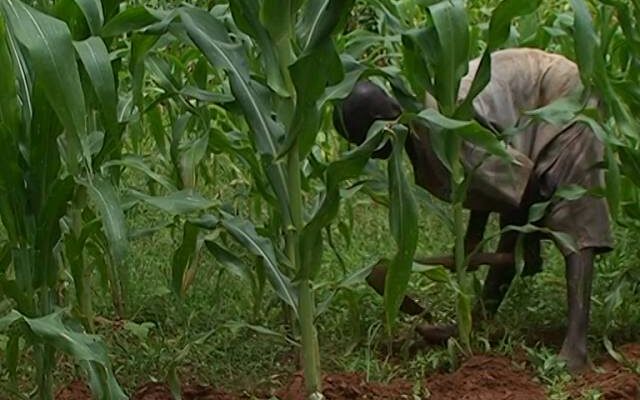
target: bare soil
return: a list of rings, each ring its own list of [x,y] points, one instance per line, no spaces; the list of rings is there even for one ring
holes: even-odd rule
[[[495,355],[477,355],[467,359],[455,372],[435,374],[425,377],[420,393],[425,399],[442,400],[541,400],[547,399],[544,386],[540,384],[525,362]],[[624,366],[608,356],[596,361],[597,370],[588,372],[574,379],[567,387],[570,399],[580,399],[590,390],[599,390],[605,400],[640,400],[640,377],[637,370],[640,366],[640,344],[627,344],[618,349],[629,363]],[[397,378],[389,382],[368,382],[362,374],[356,373],[326,374],[323,380],[323,392],[328,400],[356,400],[413,399],[415,383]],[[182,399],[187,400],[231,400],[250,399],[249,395],[230,392],[206,385],[186,384],[182,389]],[[283,387],[275,388],[267,393],[252,393],[258,398],[269,399],[272,395],[281,400],[304,400],[304,381],[301,373],[295,373]],[[173,400],[169,387],[162,383],[149,382],[138,387],[131,396],[132,400]],[[90,392],[82,381],[75,381],[57,392],[56,400],[91,400]]]
[[[480,355],[469,358],[456,372],[445,374],[438,374],[428,377],[426,384],[432,399],[447,400],[546,400],[544,387],[535,381],[531,372],[516,365],[508,358],[490,355]]]
[[[628,344],[620,347],[618,350],[626,359],[630,364],[629,366],[621,365],[612,358],[608,356],[596,363],[602,371],[588,371],[570,385],[569,392],[573,398],[577,399],[582,398],[585,393],[593,389],[597,390],[603,395],[602,399],[607,400],[636,400],[640,399],[640,373],[640,351],[640,344]]]

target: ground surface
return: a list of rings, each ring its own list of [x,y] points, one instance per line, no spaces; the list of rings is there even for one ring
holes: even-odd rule
[[[326,310],[317,318],[327,399],[514,399],[590,399],[639,399],[640,374],[640,332],[640,299],[637,279],[629,273],[638,267],[637,234],[616,229],[617,250],[599,260],[594,285],[590,351],[598,370],[572,380],[556,357],[564,336],[566,297],[562,260],[550,244],[545,247],[545,269],[540,275],[519,279],[513,286],[495,321],[474,331],[472,342],[474,356],[465,358],[457,344],[425,347],[413,329],[422,320],[402,316],[390,347],[382,322],[382,299],[360,279],[336,291],[341,281],[393,251],[393,242],[389,242],[386,209],[361,196],[353,204],[354,233],[348,243],[335,228],[333,240],[343,262],[328,250],[318,282],[317,302]],[[181,301],[168,288],[171,253],[179,244],[180,233],[163,232],[135,241],[128,318],[122,322],[114,316],[108,293],[96,285],[97,332],[105,338],[117,379],[132,399],[171,399],[168,376],[174,368],[183,386],[183,399],[296,399],[301,399],[302,381],[296,361],[295,349],[285,338],[282,310],[268,284],[258,303],[245,282],[204,254],[195,282]],[[455,315],[453,289],[434,274],[413,273],[410,291],[431,312],[433,322],[451,322]],[[59,389],[56,399],[90,399],[81,370],[63,356],[55,373]],[[429,212],[422,210],[420,254],[448,252],[451,235]],[[145,210],[130,214],[136,228],[157,224],[158,215]],[[617,350],[627,355],[631,364],[623,365],[610,358],[602,343],[607,336]],[[20,372],[26,394],[32,386],[28,362]],[[476,273],[481,281],[485,272]]]
[[[503,356],[491,355],[477,355],[466,359],[458,369],[451,373],[439,373],[428,376],[421,382],[413,383],[405,379],[398,378],[384,383],[367,381],[360,373],[327,374],[324,379],[324,394],[328,400],[357,399],[381,400],[386,399],[412,399],[419,398],[445,400],[545,400],[548,394],[527,363],[521,363]],[[590,393],[598,393],[598,398],[608,400],[636,400],[640,398],[640,375],[608,357],[597,363],[598,370],[590,371],[572,380],[567,386],[567,397],[573,399],[588,397]],[[182,386],[182,397],[186,400],[224,400],[277,398],[283,400],[305,400],[302,375],[297,373],[283,387],[264,390],[260,393],[249,390],[233,393],[217,388],[195,384]],[[137,387],[131,399],[138,400],[173,400],[169,385],[159,383],[147,383]],[[80,381],[75,381],[57,393],[56,400],[82,400],[91,399],[90,390]],[[621,352],[629,363],[640,369],[640,344],[630,344],[622,347]]]

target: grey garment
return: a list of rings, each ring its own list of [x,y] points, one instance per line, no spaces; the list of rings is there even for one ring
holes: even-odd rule
[[[492,55],[491,81],[474,100],[473,105],[478,119],[498,132],[513,131],[518,132],[508,139],[507,150],[515,161],[509,164],[466,141],[462,145],[462,161],[467,172],[473,172],[465,206],[470,209],[502,212],[506,209],[522,208],[526,187],[534,180],[539,186],[538,199],[549,199],[558,188],[574,184],[588,188],[603,187],[603,172],[595,166],[603,160],[604,147],[589,127],[575,122],[565,126],[556,126],[541,122],[531,122],[524,112],[547,105],[580,89],[581,85],[578,67],[565,57],[535,49],[496,50]],[[543,221],[544,226],[572,235],[579,249],[593,247],[600,251],[612,249],[612,242],[607,204],[603,199],[587,196],[575,201],[554,200]],[[415,126],[413,140],[418,156],[413,158],[417,182],[442,199],[449,200],[449,175],[431,149],[434,139],[426,129]],[[461,82],[459,99],[466,96],[480,61],[476,59],[469,63],[469,73]],[[565,256],[570,250],[559,244]],[[598,106],[597,99],[592,99],[591,106]]]

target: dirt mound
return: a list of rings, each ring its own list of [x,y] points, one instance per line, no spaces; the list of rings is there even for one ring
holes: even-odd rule
[[[426,386],[431,394],[430,399],[442,400],[546,400],[544,387],[533,380],[532,374],[525,370],[518,368],[507,358],[497,356],[479,355],[470,358],[455,372],[447,374],[437,374],[429,377],[426,382]]]
[[[429,393],[426,398],[436,400],[546,400],[545,389],[541,384],[535,381],[531,372],[519,366],[511,359],[494,355],[476,355],[465,361],[457,371],[450,373],[439,373],[425,378],[424,387]],[[613,358],[607,357],[597,362],[600,372],[591,371],[575,379],[566,389],[571,399],[580,399],[589,391],[596,390],[600,392],[603,400],[640,400],[640,376],[637,372],[640,367],[640,344],[628,344],[619,348],[619,352],[623,354],[633,367],[618,364]],[[361,400],[413,399],[413,384],[407,380],[395,379],[390,382],[367,382],[363,374],[356,373],[325,374],[323,381],[323,392],[328,400]],[[234,394],[205,385],[185,384],[182,389],[182,397],[186,400],[230,400],[247,399],[251,396]],[[130,397],[134,400],[172,400],[170,389],[166,384],[150,382],[138,387]],[[301,373],[296,373],[283,388],[273,388],[276,397],[281,400],[305,400],[304,380]],[[62,389],[55,396],[56,400],[91,400],[91,392],[83,382],[78,379]],[[269,394],[252,392],[258,398],[270,398]]]
[[[199,385],[185,385],[182,389],[182,398],[185,400],[235,400],[241,398],[223,391],[215,389],[209,386]],[[171,393],[170,389],[167,384],[152,382],[148,382],[138,387],[131,396],[131,400],[173,400],[174,398]],[[84,382],[80,381],[75,381],[70,384],[59,391],[54,398],[57,400],[92,400],[93,398],[90,390]]]
[[[195,384],[197,385],[184,385],[182,388],[182,398],[185,400],[236,400],[238,397],[221,390],[219,390],[209,386]],[[137,388],[132,396],[132,400],[173,400],[174,398],[171,394],[170,388],[166,384],[149,382]]]
[[[344,374],[337,374],[325,375],[323,382],[323,393],[327,400],[350,400],[360,399],[364,400],[411,399],[412,387],[411,383],[398,379],[387,383],[367,382],[361,374],[353,373],[346,373]],[[289,385],[284,389],[277,392],[276,395],[280,400],[305,400],[304,380],[302,374],[298,373],[293,378]]]
[[[72,382],[68,385],[62,388],[56,393],[55,398],[57,400],[79,400],[92,399],[92,394],[90,389],[82,380],[77,380]]]
[[[618,363],[610,357],[607,357],[598,363],[601,371],[590,371],[584,374],[569,386],[568,390],[572,397],[577,399],[581,397],[586,393],[592,390],[598,390],[602,395],[602,399],[607,400],[635,400],[640,399],[640,374],[635,373],[625,366]],[[640,344],[628,344],[620,347],[618,350],[629,362],[634,363],[640,368]]]

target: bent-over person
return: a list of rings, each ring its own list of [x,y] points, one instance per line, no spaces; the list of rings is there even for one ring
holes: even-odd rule
[[[613,245],[607,204],[604,199],[588,195],[573,200],[553,197],[558,189],[574,185],[589,189],[603,187],[604,181],[601,166],[604,156],[604,146],[586,124],[575,122],[560,126],[529,118],[525,112],[548,105],[557,100],[573,94],[581,88],[579,70],[573,62],[562,56],[535,49],[496,50],[492,55],[491,81],[473,101],[475,120],[489,129],[503,136],[513,161],[507,162],[466,141],[462,144],[461,161],[471,179],[464,206],[471,211],[464,246],[468,253],[481,242],[489,214],[499,212],[501,227],[527,224],[529,208],[534,203],[551,200],[539,225],[571,236],[576,246],[567,246],[557,240],[556,245],[563,254],[566,267],[568,314],[568,327],[561,351],[570,371],[576,372],[588,365],[587,336],[594,255],[612,250]],[[394,120],[401,114],[401,105],[381,88],[368,81],[362,81],[355,86],[352,92],[334,111],[334,123],[338,132],[352,143],[361,144],[374,120]],[[433,134],[425,125],[412,124],[405,146],[414,170],[415,182],[441,200],[450,201],[450,175],[432,147]],[[496,312],[515,274],[513,261],[508,267],[491,265],[484,284],[482,304],[489,317]],[[541,270],[540,244],[541,234],[526,234],[524,245],[524,274],[532,274]],[[496,253],[514,253],[518,232],[509,231],[501,235]],[[459,99],[466,97],[480,60],[476,59],[469,63],[469,73],[461,81]],[[379,158],[388,158],[391,149],[388,143],[372,156]],[[599,100],[594,97],[589,100],[589,106],[599,107]],[[427,94],[427,108],[436,106],[432,97]]]

